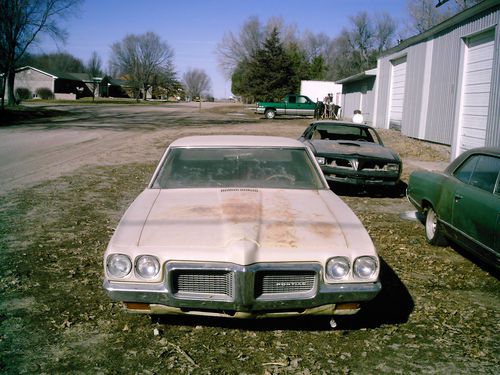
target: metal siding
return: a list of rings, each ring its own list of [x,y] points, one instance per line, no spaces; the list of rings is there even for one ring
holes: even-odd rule
[[[467,38],[467,51],[464,58],[463,79],[461,98],[459,122],[459,129],[457,149],[460,153],[469,149],[477,147],[481,147],[485,145],[486,129],[488,114],[489,101],[491,89],[491,80],[493,63],[494,41],[494,30],[491,29],[473,37]]]
[[[460,91],[457,85],[461,80],[461,65],[463,58],[463,38],[470,36],[500,24],[500,7],[497,6],[471,18],[465,22],[433,36],[432,63],[430,70],[430,84],[427,98],[423,97],[424,66],[426,53],[425,48],[428,41],[423,41],[390,55],[383,56],[379,60],[379,74],[377,78],[377,102],[375,126],[388,128],[388,111],[390,107],[391,61],[406,54],[408,63],[407,68],[408,84],[402,130],[407,136],[418,137],[424,134],[424,140],[451,145],[455,141],[454,137],[458,123],[456,107],[460,99]],[[500,80],[499,57],[500,32],[497,26],[496,30],[494,58],[490,99],[490,109],[488,117],[486,145],[500,147]],[[426,128],[418,132],[419,123],[423,123]],[[427,111],[421,110],[426,100]]]
[[[408,50],[407,61],[407,72],[406,91],[403,117],[402,120],[402,133],[408,136],[418,138],[419,134],[419,129],[422,101],[423,85],[425,80],[423,78],[425,69],[426,47],[426,43],[421,43]]]
[[[347,120],[351,120],[354,110],[359,109],[360,98],[361,94],[358,92],[348,92],[350,93],[345,93],[343,96],[343,105],[342,110],[343,118]]]
[[[407,88],[406,84],[407,78],[407,57],[406,55],[402,57],[391,61],[392,64],[391,81],[389,127],[400,130],[402,127],[403,114],[405,111],[405,93]]]
[[[500,68],[500,30],[498,26],[496,26],[495,35],[495,44],[493,60],[493,65],[494,69],[492,70],[491,85],[489,108],[486,131],[486,141],[484,145],[492,147],[500,147]],[[500,24],[500,11],[496,11],[496,25]]]
[[[365,80],[366,88],[366,93],[363,97],[363,101],[361,110],[364,117],[364,122],[372,126],[374,120],[373,117],[374,104],[375,94],[374,89],[375,83],[375,79],[376,78],[372,77]]]
[[[390,95],[391,73],[391,63],[389,58],[386,57],[379,60],[379,74],[377,77],[377,83],[378,87],[377,92],[377,101],[376,120],[375,118],[374,126],[382,128],[388,128],[388,115]]]
[[[462,42],[456,30],[452,31],[434,39],[431,74],[431,83],[429,88],[428,107],[424,139],[435,142],[451,145],[453,136],[453,131],[455,124],[455,108],[457,99],[457,86],[459,74],[461,42]]]
[[[375,80],[374,76],[354,82],[343,84],[343,106],[342,111],[344,119],[349,120],[352,118],[354,110],[361,110],[364,118],[364,122],[371,124],[372,122],[372,115],[374,100],[374,93],[373,89]]]

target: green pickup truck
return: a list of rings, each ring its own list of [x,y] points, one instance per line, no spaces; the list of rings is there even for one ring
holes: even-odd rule
[[[279,115],[304,116],[315,116],[316,103],[306,96],[294,94],[289,94],[281,102],[257,102],[255,113],[264,115],[268,119],[272,119]]]

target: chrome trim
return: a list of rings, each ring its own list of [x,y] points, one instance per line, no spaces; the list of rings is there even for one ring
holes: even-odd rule
[[[323,280],[322,267],[318,264],[256,264],[248,266],[242,266],[234,264],[214,263],[191,263],[169,262],[166,266],[167,277],[165,282],[153,284],[141,283],[112,282],[104,280],[104,288],[112,300],[119,301],[163,305],[187,311],[217,311],[249,312],[296,311],[345,302],[362,302],[372,300],[381,290],[381,284],[378,280],[374,282],[361,282],[326,284]],[[226,270],[234,273],[234,296],[188,293],[176,294],[172,288],[173,275],[176,271],[193,270]],[[255,294],[256,275],[260,272],[273,271],[314,271],[316,275],[316,281],[313,289],[305,292],[266,294],[259,296]]]

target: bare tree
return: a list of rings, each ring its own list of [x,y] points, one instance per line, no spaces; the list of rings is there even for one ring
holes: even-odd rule
[[[271,17],[264,26],[257,17],[253,16],[248,19],[242,26],[238,35],[231,32],[225,34],[221,42],[218,44],[216,52],[218,56],[219,66],[227,77],[230,78],[236,70],[240,64],[247,63],[262,46],[266,38],[270,36],[273,30],[277,30],[281,36],[281,40],[286,48],[293,48],[300,44],[297,34],[297,27],[294,25],[286,25],[282,17]]]
[[[111,47],[113,53],[110,62],[113,71],[117,73],[128,81],[132,89],[137,101],[142,93],[146,100],[147,93],[153,82],[154,76],[161,72],[170,74],[174,74],[173,61],[173,49],[155,33],[151,32],[140,35],[129,34],[120,42],[114,43]]]
[[[383,13],[375,16],[374,25],[374,37],[373,48],[379,53],[393,46],[395,41],[395,37],[397,33],[397,24],[394,18],[393,18],[387,13]]]
[[[350,18],[351,24],[349,28],[343,28],[340,34],[333,42],[333,52],[332,57],[328,60],[330,69],[328,76],[329,79],[340,79],[373,67],[376,65],[377,58],[382,51],[392,46],[397,32],[396,22],[390,15],[386,14],[371,16],[366,12],[361,12]]]
[[[222,41],[218,44],[217,49],[219,64],[221,68],[229,79],[239,64],[249,60],[254,53],[260,48],[265,38],[261,23],[257,17],[251,17],[243,25],[238,35],[233,34],[232,32],[226,33],[223,37]]]
[[[66,32],[59,27],[58,23],[65,16],[74,12],[80,0],[0,0],[0,69],[4,74],[4,84],[2,85],[1,100],[1,105],[3,109],[4,103],[5,88],[7,85],[8,97],[8,102],[11,106],[15,103],[14,88],[15,71],[17,62],[25,53],[30,45],[36,40],[39,35],[43,33],[60,40],[64,40],[66,36]]]
[[[92,92],[92,101],[95,101],[96,91],[99,86],[100,80],[102,73],[102,66],[101,59],[95,50],[93,51],[90,59],[89,60],[86,68],[90,83],[90,88]]]
[[[307,59],[310,61],[316,57],[322,56],[326,59],[332,52],[332,41],[330,37],[323,33],[318,34],[314,34],[309,31],[304,32],[300,43]]]
[[[442,22],[448,18],[482,1],[482,0],[429,0],[407,0],[407,5],[409,17],[408,21],[407,30],[408,34],[419,34]]]
[[[201,107],[201,96],[206,95],[211,88],[211,81],[207,74],[203,70],[199,69],[189,69],[183,76],[183,82],[186,94],[192,98],[192,101],[199,97],[200,109]]]
[[[447,7],[436,8],[436,0],[407,0],[408,11],[409,15],[409,32],[412,34],[418,34],[423,32],[443,21],[452,15],[451,8]]]

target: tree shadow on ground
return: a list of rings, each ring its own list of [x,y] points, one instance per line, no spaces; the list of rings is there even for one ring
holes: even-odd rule
[[[229,117],[223,114],[215,118],[200,118],[192,115],[188,112],[146,112],[140,111],[144,106],[137,107],[137,111],[118,111],[122,105],[94,107],[89,105],[80,106],[61,106],[55,110],[53,106],[22,107],[11,110],[7,109],[0,113],[0,126],[11,127],[25,127],[38,130],[59,130],[63,129],[129,131],[149,131],[167,128],[192,126],[201,127],[210,127],[216,125],[237,125],[254,123],[255,119],[251,117]]]
[[[73,115],[69,111],[54,109],[41,108],[37,107],[33,108],[25,107],[15,107],[13,108],[6,108],[2,111],[0,111],[0,127],[5,126],[12,126],[30,124],[34,122],[46,121],[57,118],[62,118]]]
[[[381,258],[381,269],[380,278],[382,285],[382,290],[375,299],[365,304],[358,314],[349,316],[335,316],[334,318],[337,323],[337,329],[344,330],[357,330],[365,328],[375,328],[385,325],[401,324],[407,322],[414,306],[413,300],[406,287],[387,263]],[[293,331],[318,331],[331,330],[330,322],[331,316],[305,316],[289,318],[272,318],[243,320],[227,318],[179,315],[175,316],[167,315],[163,316],[152,316],[152,322],[164,325],[195,326],[203,326],[256,331],[286,330]]]

